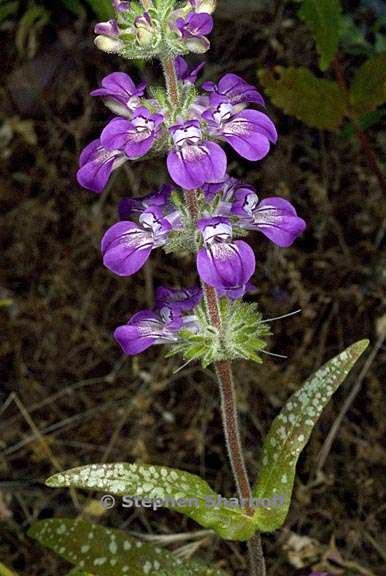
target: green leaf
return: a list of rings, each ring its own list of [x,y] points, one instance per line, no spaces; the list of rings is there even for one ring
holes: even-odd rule
[[[18,574],[12,570],[11,570],[4,565],[4,564],[0,562],[0,576],[18,576]]]
[[[98,18],[103,21],[107,21],[114,16],[114,12],[111,0],[86,0]]]
[[[350,102],[356,114],[363,114],[374,110],[379,106],[386,102],[386,51],[370,58],[360,67],[355,76],[351,87]]]
[[[347,110],[345,95],[336,82],[318,78],[305,68],[286,68],[278,66],[273,71],[265,70],[259,70],[259,78],[267,93],[271,98],[273,103],[289,115],[295,117],[310,126],[320,129],[336,130],[342,122]]]
[[[78,569],[97,576],[226,576],[225,572],[219,569],[208,567],[197,562],[180,560],[173,554],[164,549],[145,543],[129,535],[123,531],[107,528],[81,520],[61,519],[49,519],[34,523],[27,534],[55,552],[70,563],[76,565]]]
[[[271,510],[257,508],[254,519],[259,529],[263,531],[272,531],[282,526],[288,513],[294,481],[297,461],[301,452],[309,440],[314,426],[332,395],[343,382],[358,359],[368,346],[368,340],[362,340],[352,345],[340,354],[328,362],[311,377],[305,383],[289,400],[279,415],[274,421],[264,442],[260,472],[258,482],[253,491],[253,496],[259,498],[283,498],[283,506],[273,506]]]
[[[320,69],[323,71],[328,69],[337,52],[339,42],[343,28],[342,13],[342,8],[340,0],[304,0],[299,14],[311,31],[313,35],[318,53],[320,57],[319,62]]]
[[[80,16],[84,10],[84,9],[80,1],[81,0],[62,0],[62,2],[68,10],[77,16]]]
[[[183,513],[204,527],[214,529],[223,539],[236,540],[248,540],[255,532],[255,527],[250,517],[244,514],[240,509],[216,505],[219,495],[211,489],[207,482],[195,475],[175,469],[159,466],[119,463],[114,464],[97,464],[79,467],[55,475],[46,480],[47,485],[53,487],[74,487],[100,491],[110,495],[118,496],[137,497],[141,499],[147,498],[158,508],[165,507]],[[125,507],[130,507],[131,503],[125,499],[120,503]]]
[[[14,0],[16,1],[8,1],[10,2],[4,1],[0,2],[0,23],[3,23],[10,16],[14,15],[17,11],[18,10],[19,4],[18,0]]]

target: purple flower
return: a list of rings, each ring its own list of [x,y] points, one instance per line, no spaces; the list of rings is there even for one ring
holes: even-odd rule
[[[246,291],[248,282],[255,270],[255,257],[253,251],[248,244],[241,240],[232,242],[232,229],[229,218],[217,217],[203,219],[198,222],[198,227],[201,231],[204,239],[204,246],[197,254],[197,268],[201,279],[209,285],[217,289],[232,299],[241,298]]]
[[[120,13],[131,10],[130,9],[130,1],[120,0],[112,0],[113,8],[119,13]]]
[[[130,116],[133,111],[140,106],[140,99],[143,95],[145,90],[146,84],[142,83],[136,87],[130,76],[122,72],[115,72],[102,79],[102,87],[91,92],[91,96],[102,96],[106,105],[110,110],[119,115]]]
[[[207,91],[227,98],[231,104],[235,106],[241,103],[253,103],[265,106],[265,103],[263,98],[253,85],[251,85],[237,75],[232,73],[228,73],[221,78],[217,85],[213,81],[208,81],[203,84],[202,88]]]
[[[101,193],[105,187],[113,170],[114,170],[128,160],[125,154],[119,150],[108,150],[102,146],[100,140],[98,139],[90,143],[82,152],[80,156],[80,167],[77,173],[77,181],[83,187],[97,193]]]
[[[191,70],[189,70],[187,62],[185,60],[182,56],[178,56],[175,60],[175,66],[177,77],[179,80],[187,84],[193,84],[196,82],[198,74],[205,65],[205,63],[200,63],[198,66]]]
[[[125,152],[126,156],[130,159],[136,159],[145,155],[151,148],[158,134],[163,118],[162,114],[153,114],[143,106],[135,110],[130,121],[120,117],[112,119],[102,132],[101,137],[102,144],[108,149],[119,149]]]
[[[94,29],[95,34],[106,36],[112,38],[118,38],[120,33],[120,29],[116,20],[117,19],[112,19],[106,22],[97,23]]]
[[[209,14],[203,13],[189,13],[186,18],[178,18],[176,21],[176,26],[187,47],[191,52],[200,53],[206,52],[210,47],[210,43],[206,36],[208,34],[213,30],[213,19]]]
[[[297,216],[297,212],[290,202],[280,197],[265,198],[260,203],[253,187],[240,187],[235,194],[235,201],[232,206],[232,214],[239,216],[240,220],[239,225],[244,228],[250,230],[259,230],[272,241],[280,247],[287,247],[291,245],[299,235],[304,232],[306,225],[305,221]]]
[[[164,218],[160,209],[154,207],[146,210],[139,219],[139,225],[130,221],[122,221],[115,224],[106,232],[102,239],[101,246],[103,258],[103,262],[106,267],[119,276],[129,276],[137,272],[145,263],[148,259],[153,249],[166,243],[168,234],[172,228],[170,222]]]
[[[235,113],[233,106],[225,97],[216,97],[220,102],[214,110],[208,110],[203,113],[203,118],[207,120],[209,129],[211,134],[220,138],[228,143],[243,157],[249,160],[254,161],[262,159],[269,151],[271,142],[275,143],[277,140],[277,133],[274,125],[270,119],[264,114],[258,111],[250,109],[246,109],[238,113]]]
[[[220,196],[220,200],[217,205],[216,213],[220,215],[232,216],[232,202],[237,191],[244,190],[255,192],[255,189],[251,186],[242,184],[240,181],[226,174],[224,179],[215,183],[208,183],[202,187],[207,202],[212,202],[217,194]]]
[[[163,207],[167,206],[172,209],[172,206],[169,202],[172,189],[171,185],[161,185],[156,191],[139,198],[126,198],[120,201],[118,208],[119,216],[121,220],[127,220],[135,214],[137,213],[141,213],[148,208],[155,207]]]
[[[178,314],[174,315],[170,309],[158,311],[146,310],[137,313],[129,319],[126,325],[118,327],[114,333],[114,337],[126,355],[134,355],[142,352],[154,344],[162,344],[168,342],[174,342],[178,341],[178,337],[177,332],[183,327],[183,320]]]
[[[187,289],[176,289],[161,287],[157,288],[155,295],[156,297],[156,309],[161,309],[167,306],[176,312],[187,312],[192,310],[202,300],[202,290],[198,287]]]
[[[220,146],[215,143],[202,140],[202,135],[200,124],[197,120],[191,120],[181,125],[177,125],[170,128],[174,143],[175,149],[169,152],[167,159],[167,166],[170,175],[177,184],[183,188],[188,189],[194,189],[200,187],[205,183],[222,179],[225,175],[227,164],[226,155]]]

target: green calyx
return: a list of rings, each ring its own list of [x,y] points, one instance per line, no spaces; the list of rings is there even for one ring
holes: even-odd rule
[[[261,314],[257,309],[257,305],[238,301],[233,301],[223,298],[219,303],[221,322],[221,331],[212,326],[208,318],[204,303],[200,304],[194,311],[199,323],[199,330],[197,334],[184,330],[179,333],[181,341],[173,345],[168,355],[182,354],[186,360],[200,360],[204,367],[219,361],[240,359],[251,360],[257,363],[263,363],[259,353],[266,348],[265,338],[271,334],[270,328],[264,322]]]

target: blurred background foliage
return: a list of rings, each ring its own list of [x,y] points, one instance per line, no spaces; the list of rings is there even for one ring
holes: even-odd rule
[[[98,461],[135,461],[170,465],[204,476],[216,491],[229,495],[234,492],[223,443],[216,385],[210,371],[191,365],[176,372],[183,362],[177,358],[165,359],[165,349],[160,346],[134,359],[124,358],[111,337],[112,330],[138,309],[152,305],[154,285],[189,286],[197,281],[190,255],[180,258],[155,251],[148,266],[133,279],[117,279],[100,265],[99,242],[104,230],[116,219],[116,202],[126,195],[143,196],[167,178],[162,159],[130,164],[116,172],[106,193],[99,197],[78,188],[74,177],[81,148],[99,133],[109,116],[103,105],[88,96],[104,75],[119,69],[152,83],[162,81],[158,65],[131,65],[95,51],[92,30],[96,19],[108,17],[109,3],[85,1],[33,1],[0,0],[0,20],[2,51],[0,170],[2,266],[0,272],[1,371],[0,392],[0,560],[26,576],[67,574],[69,566],[41,549],[26,536],[27,527],[37,519],[56,516],[75,517],[81,508],[83,517],[135,533],[160,534],[181,557],[200,556],[237,576],[245,573],[243,549],[205,533],[190,538],[197,525],[168,511],[123,513],[118,509],[104,514],[96,501],[79,492],[75,504],[66,491],[47,490],[41,482],[55,470]],[[385,455],[384,444],[384,345],[386,265],[384,246],[386,219],[384,194],[348,121],[344,121],[338,131],[317,129],[284,112],[258,80],[258,72],[275,76],[276,68],[305,68],[318,80],[336,82],[335,70],[320,71],[320,61],[310,29],[299,16],[300,2],[289,0],[220,0],[203,79],[215,79],[230,70],[260,85],[280,135],[279,143],[263,162],[252,165],[229,152],[231,174],[256,186],[260,197],[278,194],[291,200],[308,223],[306,234],[289,250],[280,250],[258,235],[250,236],[259,263],[254,281],[259,290],[253,296],[265,317],[277,316],[301,308],[301,314],[273,324],[269,350],[288,356],[287,361],[266,357],[262,368],[237,362],[239,404],[248,466],[253,479],[262,438],[285,400],[319,365],[358,338],[369,337],[379,354],[360,380],[357,371],[331,402],[300,460],[294,500],[285,529],[264,539],[271,576],[306,575],[314,566],[336,575],[385,575],[386,546],[382,537]],[[366,60],[385,51],[385,3],[379,0],[343,2],[344,29],[339,50],[340,64],[349,83]],[[368,142],[384,176],[386,155],[385,107],[379,106],[376,121],[366,124]],[[325,464],[320,465],[325,437],[337,420],[345,397],[356,383],[363,383],[338,432]],[[172,535],[186,531],[183,541]]]

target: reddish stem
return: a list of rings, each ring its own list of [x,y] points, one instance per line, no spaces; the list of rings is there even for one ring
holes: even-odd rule
[[[366,157],[368,165],[376,177],[380,187],[386,195],[386,180],[381,170],[375,153],[372,148],[371,144],[367,135],[364,130],[360,127],[357,115],[351,110],[351,119],[352,119],[356,134],[361,144],[362,149]],[[346,95],[348,100],[349,93],[349,89],[340,58],[337,56],[334,61],[335,76],[338,84],[342,90]]]

